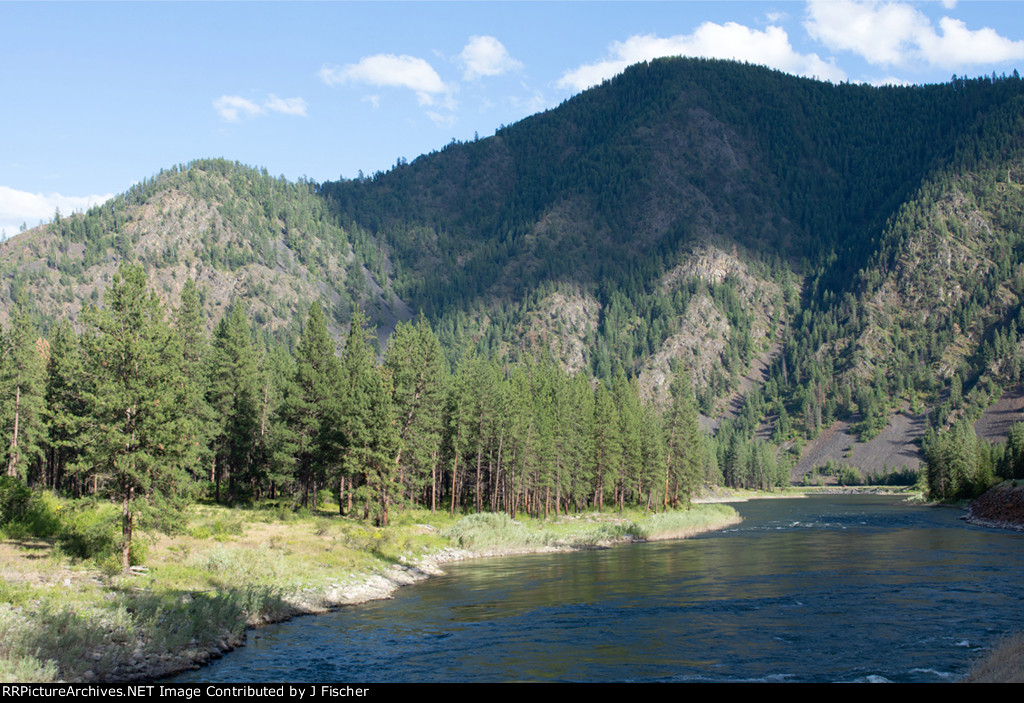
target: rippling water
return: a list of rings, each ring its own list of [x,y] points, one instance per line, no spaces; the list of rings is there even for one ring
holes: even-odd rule
[[[1024,629],[1024,534],[970,527],[951,509],[903,505],[893,498],[873,496],[819,496],[805,499],[754,501],[736,505],[745,522],[731,529],[683,541],[631,545],[579,553],[498,558],[448,565],[445,576],[397,591],[395,599],[346,608],[328,615],[303,618],[250,633],[249,644],[210,666],[172,681],[408,682],[533,681],[948,681],[961,677],[978,651],[993,644],[1001,634]]]

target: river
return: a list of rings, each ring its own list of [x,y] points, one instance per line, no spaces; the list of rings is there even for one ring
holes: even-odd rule
[[[204,668],[171,681],[264,682],[729,681],[825,682],[848,681],[942,682],[962,678],[975,656],[1005,633],[1024,629],[1024,534],[967,526],[958,510],[904,504],[894,497],[864,495],[752,501],[735,505],[745,521],[736,527],[686,540],[618,546],[607,550],[485,559],[446,566],[446,575],[398,591],[394,599],[345,608],[329,615],[308,617],[250,632],[249,645]]]

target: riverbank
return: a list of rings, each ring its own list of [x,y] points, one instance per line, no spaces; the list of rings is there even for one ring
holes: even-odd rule
[[[978,526],[1024,531],[1024,481],[1005,481],[972,501],[968,511],[967,521]],[[1005,639],[983,658],[974,664],[964,682],[969,683],[1024,683],[1024,634],[1019,633]]]
[[[971,502],[968,512],[967,522],[981,526],[1024,531],[1024,482],[1008,480],[992,488]]]
[[[244,643],[249,628],[390,596],[398,588],[431,577],[446,563],[487,556],[600,548],[621,542],[678,538],[735,524],[740,519],[728,506],[710,505],[671,513],[645,515],[639,512],[570,515],[547,521],[525,519],[514,521],[503,515],[471,515],[458,520],[420,510],[398,515],[393,526],[383,530],[328,514],[298,516],[282,510],[231,510],[214,506],[196,506],[185,535],[150,537],[146,565],[131,576],[101,572],[92,562],[75,562],[47,541],[7,540],[0,543],[0,681],[126,682],[155,679],[197,667]]]

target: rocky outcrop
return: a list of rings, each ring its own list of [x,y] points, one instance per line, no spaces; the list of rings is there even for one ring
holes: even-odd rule
[[[1020,530],[1024,531],[1024,484],[1017,481],[1006,481],[991,489],[971,503],[967,520],[972,523],[992,527]]]

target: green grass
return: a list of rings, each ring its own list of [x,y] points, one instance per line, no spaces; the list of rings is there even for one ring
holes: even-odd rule
[[[526,517],[514,520],[504,514],[481,513],[464,517],[444,532],[454,545],[468,550],[486,552],[523,550],[542,547],[561,548],[577,548],[610,544],[623,541],[682,537],[736,521],[736,512],[728,506],[714,504],[695,506],[690,510],[650,513],[637,509],[628,509],[622,513],[614,512],[601,513],[589,512],[544,521]]]

